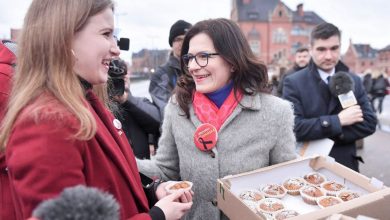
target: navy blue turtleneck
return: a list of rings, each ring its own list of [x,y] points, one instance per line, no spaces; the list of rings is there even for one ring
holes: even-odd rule
[[[229,95],[233,87],[233,81],[230,81],[230,82],[221,88],[213,92],[205,94],[219,109]]]

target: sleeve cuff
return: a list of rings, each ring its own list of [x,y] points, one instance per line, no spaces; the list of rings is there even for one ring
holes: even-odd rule
[[[339,120],[337,115],[331,115],[329,116],[321,116],[320,119],[321,126],[323,130],[325,133],[326,134],[332,137],[333,136],[337,136],[341,134],[342,134],[342,128]]]
[[[150,215],[152,220],[164,220],[166,219],[165,216],[164,212],[161,210],[162,209],[156,206],[153,206],[149,211],[149,215]]]

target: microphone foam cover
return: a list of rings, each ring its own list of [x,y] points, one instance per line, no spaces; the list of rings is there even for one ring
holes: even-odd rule
[[[119,220],[119,206],[116,200],[111,194],[103,192],[95,188],[80,185],[67,188],[56,198],[47,200],[41,203],[33,212],[33,216],[38,218],[41,220]]]

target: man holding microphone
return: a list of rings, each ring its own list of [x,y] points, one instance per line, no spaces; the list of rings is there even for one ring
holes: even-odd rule
[[[355,141],[370,135],[375,132],[377,120],[366,94],[359,77],[354,74],[348,73],[348,67],[343,64],[340,60],[341,36],[339,29],[331,23],[324,23],[315,27],[311,34],[311,46],[310,50],[312,58],[307,67],[285,78],[283,88],[283,97],[294,104],[295,123],[294,130],[296,134],[297,141],[307,141],[328,138],[334,140],[334,145],[329,155],[335,158],[336,161],[356,171],[359,171],[358,161],[363,159],[356,155],[356,146]],[[343,70],[342,76],[336,78],[345,80],[333,80],[333,84],[338,84],[331,88],[328,84],[334,74]],[[351,96],[357,100],[351,105],[346,105],[340,102]],[[340,87],[347,88],[349,87],[350,91],[340,95],[335,89]]]

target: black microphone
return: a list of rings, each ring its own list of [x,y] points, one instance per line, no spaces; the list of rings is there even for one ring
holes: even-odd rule
[[[117,42],[117,44],[120,49],[120,50],[124,50],[128,51],[129,49],[130,43],[130,39],[128,38],[120,38]]]
[[[36,219],[43,220],[119,220],[119,206],[116,200],[111,194],[103,192],[95,188],[79,185],[67,188],[57,198],[46,200],[39,204],[37,208],[33,211],[33,215]]]
[[[341,104],[344,109],[357,104],[357,101],[354,94],[354,81],[350,75],[346,72],[340,71],[336,73],[330,78],[329,87],[330,91],[333,96],[338,97],[339,100]]]

